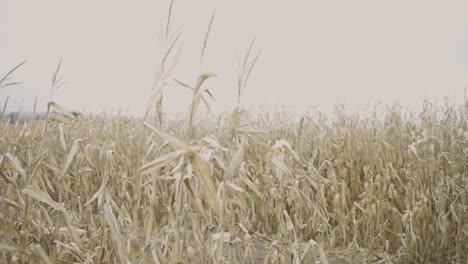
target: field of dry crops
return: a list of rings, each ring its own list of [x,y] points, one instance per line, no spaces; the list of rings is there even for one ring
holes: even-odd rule
[[[370,109],[368,114],[345,115],[344,108],[338,106],[334,116],[328,117],[318,113],[304,116],[296,122],[286,113],[249,115],[245,112],[229,117],[222,116],[215,120],[197,120],[187,129],[187,120],[168,120],[162,125],[152,121],[120,116],[85,116],[76,118],[61,112],[58,105],[51,105],[58,110],[47,122],[40,119],[9,121],[3,116],[0,127],[0,263],[264,263],[309,263],[465,263],[468,258],[468,176],[468,131],[467,127],[468,107],[439,106],[426,103],[421,113],[413,114],[396,106],[378,114]]]
[[[305,263],[339,264],[364,263],[468,263],[468,102],[462,106],[425,103],[420,113],[414,113],[397,105],[378,110],[374,108],[362,113],[347,114],[343,106],[337,106],[332,116],[314,112],[295,118],[287,112],[253,114],[241,109],[241,97],[260,53],[254,49],[255,37],[243,58],[238,58],[237,107],[231,113],[214,118],[196,118],[201,105],[210,108],[209,100],[215,97],[202,83],[216,75],[209,73],[201,74],[193,87],[176,79],[173,73],[182,47],[181,34],[173,23],[171,2],[166,22],[160,31],[161,55],[144,118],[115,115],[74,115],[53,101],[53,95],[65,83],[60,76],[61,59],[53,75],[46,113],[34,114],[26,118],[20,113],[7,115],[5,111],[8,101],[7,97],[0,115],[0,263]],[[163,91],[170,83],[182,87],[194,94],[187,118],[171,120],[163,116]],[[0,89],[17,84],[11,74],[27,61],[23,61],[0,79]],[[215,15],[213,11],[200,53],[202,63]]]

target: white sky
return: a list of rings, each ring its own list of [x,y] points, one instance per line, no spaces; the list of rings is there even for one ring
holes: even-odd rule
[[[220,76],[206,82],[217,99],[212,105],[215,112],[231,108],[236,102],[236,56],[244,54],[253,36],[257,35],[257,46],[262,52],[242,100],[244,105],[264,105],[268,109],[277,104],[284,104],[287,108],[304,111],[308,105],[316,105],[327,113],[335,103],[344,103],[351,107],[361,106],[368,103],[398,101],[407,106],[421,105],[423,98],[438,99],[447,96],[458,103],[463,100],[464,87],[468,80],[468,43],[467,0],[410,0],[296,1],[250,0],[222,1],[208,0],[191,1],[175,0],[173,13],[175,25],[181,25],[184,47],[173,77],[192,84],[201,71],[215,72]],[[2,105],[7,95],[11,95],[9,109],[15,112],[23,98],[25,111],[31,111],[35,96],[38,96],[40,106],[45,106],[50,87],[51,76],[60,58],[63,58],[62,76],[69,82],[56,95],[54,100],[69,109],[98,112],[122,109],[124,113],[143,114],[160,53],[157,35],[160,24],[165,22],[169,1],[98,1],[84,0],[76,1],[50,0],[32,1],[0,0],[0,76],[24,59],[29,61],[14,76],[16,80],[23,81],[23,85],[0,90],[0,101]],[[166,113],[186,111],[190,102],[190,93],[173,82],[166,91],[164,106]],[[216,16],[208,44],[203,70],[199,64],[200,51],[211,13],[216,8]]]

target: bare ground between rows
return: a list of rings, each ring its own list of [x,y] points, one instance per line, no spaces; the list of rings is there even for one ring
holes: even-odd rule
[[[372,253],[365,249],[361,248],[333,248],[324,250],[326,261],[330,264],[343,264],[366,263],[393,263],[392,257],[383,253]],[[286,256],[281,262],[277,257],[279,253],[278,250],[272,249],[272,244],[270,243],[256,241],[252,251],[252,263],[256,264],[273,263],[294,263],[292,256]],[[305,256],[301,256],[302,257],[301,263],[321,264],[324,263],[321,259],[317,250],[312,250]]]

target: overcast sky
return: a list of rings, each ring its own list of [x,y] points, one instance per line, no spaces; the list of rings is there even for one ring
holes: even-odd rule
[[[243,105],[263,105],[268,109],[279,103],[302,112],[311,104],[327,112],[335,103],[345,103],[351,108],[379,101],[386,102],[398,101],[407,106],[419,106],[424,98],[435,100],[447,96],[452,100],[461,102],[468,79],[468,6],[466,0],[410,0],[296,1],[250,0],[222,1],[208,0],[190,1],[176,0],[173,11],[174,25],[181,28],[184,45],[173,77],[192,85],[201,71],[215,72],[219,76],[205,83],[218,100],[212,104],[215,112],[231,108],[236,102],[236,57],[245,53],[252,38],[257,35],[256,49],[261,49],[261,55],[242,99]],[[98,112],[122,109],[124,113],[140,114],[144,112],[160,52],[158,32],[167,15],[169,1],[51,0],[32,1],[0,0],[0,76],[23,60],[29,60],[14,76],[22,85],[0,90],[0,104],[4,102],[7,95],[11,95],[9,111],[15,111],[23,99],[26,112],[31,109],[36,95],[40,105],[45,106],[50,87],[51,76],[60,58],[63,58],[62,76],[68,82],[56,95],[54,100],[69,109]],[[190,102],[190,92],[171,82],[166,90],[164,109],[169,113],[186,111]],[[217,9],[203,67],[199,64],[200,51],[212,12]]]

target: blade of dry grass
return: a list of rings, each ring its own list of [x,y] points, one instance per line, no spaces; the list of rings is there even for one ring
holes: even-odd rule
[[[75,140],[75,141],[71,148],[69,153],[68,154],[64,164],[58,178],[58,181],[61,182],[65,176],[67,172],[77,153],[80,146],[80,141],[82,141],[85,139],[77,139],[79,140]]]
[[[203,59],[207,45],[208,39],[210,34],[214,19],[215,15],[215,11],[213,11],[211,16],[207,32],[204,39],[203,45],[201,50],[200,65],[203,61]]]
[[[5,88],[9,86],[16,85],[16,84],[20,84],[20,82],[12,82],[8,83],[6,82],[13,73],[14,72],[20,67],[26,63],[27,62],[26,60],[20,63],[12,69],[0,79],[0,89]]]
[[[221,214],[220,213],[220,207],[219,202],[217,198],[217,187],[211,175],[211,171],[209,166],[207,162],[198,154],[194,152],[191,152],[189,158],[190,156],[190,161],[195,172],[195,173],[203,183],[206,189],[206,193],[207,201],[210,206],[217,215]]]
[[[140,173],[144,174],[148,174],[164,166],[165,166],[171,162],[175,159],[179,158],[179,157],[187,152],[187,150],[185,149],[182,149],[175,151],[158,158],[153,161],[142,166],[139,170]]]

